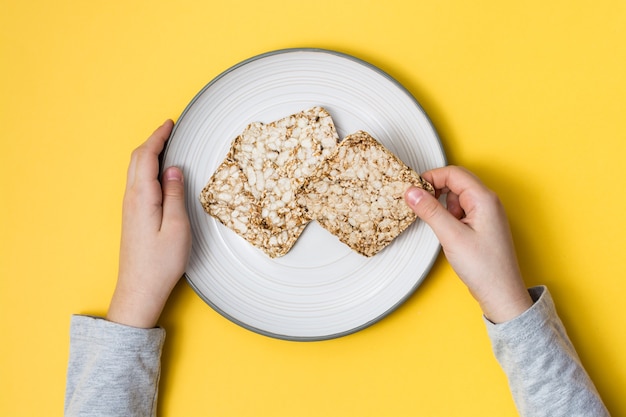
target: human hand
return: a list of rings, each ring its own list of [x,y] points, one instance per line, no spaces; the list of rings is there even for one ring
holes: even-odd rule
[[[123,204],[119,273],[116,288],[108,310],[107,319],[114,322],[141,328],[150,328],[155,326],[169,295],[184,272],[191,248],[191,235],[189,221],[185,206],[183,178],[181,170],[175,167],[166,168],[162,176],[162,183],[158,180],[159,164],[158,157],[173,127],[173,122],[169,119],[153,133],[143,144],[133,151],[127,174],[127,182]]]
[[[499,323],[513,319],[525,311],[532,305],[532,301],[525,287],[518,264],[507,218],[503,207],[497,195],[490,190],[474,175],[461,167],[449,166],[425,172],[421,175],[435,187],[437,197],[442,194],[446,194],[447,209],[434,197],[418,187],[410,187],[405,194],[405,200],[415,213],[433,229],[451,266],[466,285],[473,296],[478,302],[485,316],[494,323]]]

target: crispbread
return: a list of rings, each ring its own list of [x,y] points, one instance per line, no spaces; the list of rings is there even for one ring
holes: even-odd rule
[[[412,184],[434,193],[433,187],[366,132],[360,131],[346,137],[331,156],[322,163],[320,170],[308,179],[299,198],[300,205],[306,208],[310,217],[316,220],[326,229],[358,253],[370,257],[379,252],[416,220],[416,216],[403,200],[404,193]]]
[[[226,158],[201,192],[200,199],[204,210],[272,257],[282,256],[289,251],[310,219],[297,201],[297,193],[306,180],[318,170],[322,161],[331,155],[338,143],[338,136],[332,120],[327,111],[321,107],[314,107],[268,124],[252,123],[234,140]]]
[[[205,211],[213,216],[223,224],[231,229],[255,246],[261,248],[271,257],[281,256],[295,243],[305,226],[302,225],[288,229],[270,228],[262,223],[261,206],[258,201],[249,191],[245,190],[246,177],[234,162],[225,160],[218,168],[200,195],[200,201]]]

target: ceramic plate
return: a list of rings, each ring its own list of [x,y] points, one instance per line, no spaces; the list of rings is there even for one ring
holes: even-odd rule
[[[324,106],[333,118],[340,138],[359,130],[366,130],[417,172],[445,165],[445,155],[437,135],[425,112],[406,89],[384,72],[361,60],[337,52],[315,49],[290,49],[267,53],[239,63],[212,80],[190,103],[177,122],[164,154],[163,167],[174,165],[182,168],[186,177],[187,202],[193,234],[192,252],[186,272],[188,281],[200,297],[223,316],[248,329],[272,337],[293,340],[324,340],[350,334],[376,322],[391,312],[413,293],[428,273],[440,249],[439,244],[432,231],[418,220],[375,257],[366,258],[354,252],[314,221],[309,224],[289,253],[281,258],[271,259],[203,211],[198,198],[201,190],[226,155],[234,138],[251,122],[258,121],[267,123],[313,106]]]

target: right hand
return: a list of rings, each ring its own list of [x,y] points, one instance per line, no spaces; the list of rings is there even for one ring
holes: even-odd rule
[[[416,187],[409,188],[405,194],[405,200],[417,215],[432,228],[440,242],[445,255],[452,267],[478,302],[486,318],[495,323],[500,323],[513,319],[528,309],[533,303],[524,284],[518,264],[509,226],[504,209],[497,195],[486,187],[475,175],[460,167],[448,166],[424,172],[421,176],[435,187],[437,197],[446,193],[447,209],[434,197],[425,191]]]

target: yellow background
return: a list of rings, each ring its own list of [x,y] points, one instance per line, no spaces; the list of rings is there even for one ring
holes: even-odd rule
[[[500,195],[508,211],[527,285],[548,284],[575,346],[613,416],[626,415],[625,257],[626,251],[626,4],[623,0],[439,1],[175,1],[3,1],[0,8],[0,416],[62,415],[70,314],[104,314],[116,280],[121,202],[130,152],[165,118],[177,118],[194,95],[217,74],[243,59],[274,49],[303,46],[335,49],[368,60],[394,76],[417,97],[434,122],[451,163],[468,166]],[[286,342],[260,336],[232,324],[207,307],[182,280],[161,317],[167,331],[159,405],[162,416],[516,416],[505,378],[492,354],[478,307],[441,256],[423,286],[394,314],[364,331],[336,340],[311,343]]]

